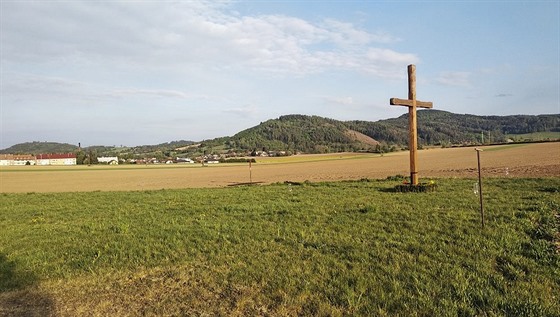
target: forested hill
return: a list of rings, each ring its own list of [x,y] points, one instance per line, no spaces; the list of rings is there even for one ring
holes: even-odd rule
[[[439,110],[419,110],[417,114],[419,144],[431,145],[477,143],[482,141],[482,132],[486,138],[485,142],[506,142],[508,138],[518,134],[524,134],[538,132],[560,132],[560,114],[548,115],[481,116],[466,114],[456,114]],[[375,122],[359,121],[344,122],[348,128],[361,132],[371,137],[388,143],[401,144],[408,144],[408,113],[399,117]]]
[[[122,155],[123,152],[137,154],[155,152],[164,152],[191,145],[195,142],[192,141],[179,140],[155,145],[144,145],[133,147],[128,147],[104,146],[104,145],[84,147],[80,150],[88,152],[92,151],[98,154],[113,156]],[[0,154],[35,154],[33,155],[44,153],[70,153],[80,151],[79,146],[65,143],[49,142],[38,142],[36,141],[17,144],[6,149],[0,150]]]
[[[78,146],[66,143],[48,142],[39,142],[35,141],[33,142],[29,142],[17,144],[9,148],[2,150],[0,150],[0,154],[30,154],[53,153],[69,153],[74,152],[78,150]]]
[[[349,151],[387,151],[393,149],[405,148],[408,143],[408,113],[399,117],[375,122],[361,121],[340,121],[317,116],[295,115],[288,115],[263,122],[256,126],[240,132],[230,137],[222,137],[197,143],[190,141],[177,141],[150,146],[124,147],[107,147],[101,146],[82,149],[95,152],[101,155],[127,155],[131,156],[146,154],[172,157],[174,155],[195,155],[234,152],[242,155],[252,151],[285,151],[289,153],[319,153]],[[544,115],[482,116],[463,114],[456,114],[439,110],[419,110],[418,115],[419,146],[438,145],[444,146],[507,142],[509,138],[516,141],[525,140],[523,134],[538,132],[548,132],[554,138],[559,139],[560,127],[560,114]],[[16,145],[0,151],[0,153],[24,153],[28,154],[74,152],[79,149],[76,145],[48,142],[30,142]]]
[[[381,147],[406,146],[408,142],[408,113],[397,118],[382,120],[376,122],[360,121],[339,121],[315,116],[289,115],[264,122],[255,127],[243,131],[230,138],[226,144],[227,148],[240,149],[267,149],[305,152],[310,153],[369,150]],[[560,132],[560,114],[548,115],[482,116],[458,114],[437,110],[420,110],[418,114],[418,132],[420,145],[437,145],[474,144],[482,142],[482,133],[484,133],[485,143],[491,142],[495,143],[504,142],[515,134],[539,132]]]
[[[344,122],[316,116],[294,115],[286,115],[276,119],[266,121],[255,127],[242,131],[230,138],[227,146],[234,149],[278,150],[297,152],[315,153],[332,152],[351,151],[375,146],[379,142],[358,132],[350,130]]]

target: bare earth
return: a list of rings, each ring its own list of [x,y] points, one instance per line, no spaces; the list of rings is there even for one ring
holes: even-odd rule
[[[219,187],[248,183],[252,180],[256,183],[269,183],[291,181],[296,182],[309,181],[313,182],[326,181],[386,178],[388,176],[409,174],[409,153],[406,151],[384,155],[344,153],[340,154],[295,156],[286,158],[258,158],[251,168],[246,164],[219,164],[203,167],[199,164],[192,165],[102,166],[41,167],[37,166],[13,167],[0,167],[0,193],[17,192],[61,192],[84,191],[118,191],[186,188]],[[494,146],[482,147],[481,159],[483,177],[560,177],[560,142],[549,143]],[[475,149],[471,148],[433,149],[418,151],[420,179],[442,177],[477,177],[477,162]]]

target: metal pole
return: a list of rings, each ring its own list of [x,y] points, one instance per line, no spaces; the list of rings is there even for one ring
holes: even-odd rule
[[[484,150],[476,148],[474,149],[477,151],[478,171],[478,182],[479,192],[480,210],[482,225],[483,229],[485,224],[484,219],[484,212],[483,203],[482,184],[481,171],[480,156],[480,152]]]

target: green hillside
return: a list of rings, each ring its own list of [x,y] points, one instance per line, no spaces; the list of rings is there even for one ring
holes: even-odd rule
[[[293,115],[288,115],[272,120],[266,121],[255,127],[242,131],[230,138],[228,142],[229,147],[237,149],[256,149],[292,151],[294,152],[299,151],[309,153],[319,153],[349,151],[355,151],[369,148],[375,140],[370,140],[369,144],[359,140],[351,132],[346,124],[340,121],[315,116]]]
[[[242,131],[227,140],[227,148],[241,150],[266,149],[310,153],[388,149],[393,148],[406,147],[408,143],[408,113],[399,117],[375,122],[363,121],[339,121],[315,116],[293,115],[283,116],[277,119],[266,121],[255,127]],[[541,132],[560,132],[560,115],[551,115],[481,116],[462,114],[458,114],[437,110],[423,110],[418,112],[418,133],[420,145],[453,145],[506,142],[511,135]],[[379,145],[351,137],[356,132],[360,133],[375,141],[379,141]]]
[[[509,135],[539,132],[549,132],[560,131],[560,115],[540,115],[536,116],[526,115],[504,116],[480,116],[465,114],[458,114],[437,110],[420,110],[418,114],[418,130],[419,144],[430,145],[461,144],[482,143],[482,133],[484,133],[484,143],[494,142],[495,143],[506,142]],[[346,123],[349,128],[359,131],[373,138],[396,144],[407,144],[408,126],[408,113],[397,118],[374,122],[360,121],[354,121]]]
[[[195,142],[182,140],[180,141],[175,141],[154,145],[145,145],[133,147],[126,147],[104,146],[103,145],[95,146],[83,147],[81,152],[92,152],[98,155],[117,156],[132,156],[136,154],[160,153],[167,154],[174,151],[178,148],[184,147],[192,144]],[[49,142],[28,142],[26,143],[21,143],[2,150],[0,150],[0,154],[30,154],[53,153],[66,153],[79,152],[79,147],[75,145],[65,143]]]
[[[39,142],[35,141],[33,142],[29,142],[17,144],[4,150],[0,150],[0,154],[35,154],[33,155],[44,153],[67,153],[74,152],[78,150],[78,146],[66,143],[48,142]]]
[[[235,153],[242,155],[257,151],[283,151],[287,154],[300,152],[305,153],[321,153],[351,151],[389,151],[408,147],[408,113],[399,117],[375,122],[365,121],[341,121],[317,116],[297,115],[287,115],[263,122],[256,126],[242,131],[235,135],[202,141],[198,143],[183,140],[153,145],[147,145],[132,147],[117,147],[95,146],[84,148],[84,151],[92,151],[98,155],[117,155],[122,158],[147,157],[201,156],[206,154]],[[420,146],[432,145],[441,146],[499,143],[508,142],[508,140],[521,141],[557,140],[560,133],[560,114],[542,115],[490,116],[479,116],[467,114],[458,114],[437,110],[420,110],[418,114],[418,134]],[[1,151],[0,153],[41,153],[76,152],[78,147],[70,144],[47,142],[31,142],[16,145]]]

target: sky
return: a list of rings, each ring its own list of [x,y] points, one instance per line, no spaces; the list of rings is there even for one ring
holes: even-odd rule
[[[178,140],[198,141],[232,135],[270,119],[289,114],[315,115],[340,120],[378,121],[407,113],[406,107],[388,105],[391,97],[407,99],[407,65],[416,64],[417,100],[433,102],[434,108],[455,113],[481,115],[560,114],[560,1],[552,1],[183,1],[21,1],[0,0],[0,149],[19,143],[35,141],[92,145],[125,146],[156,144]]]

